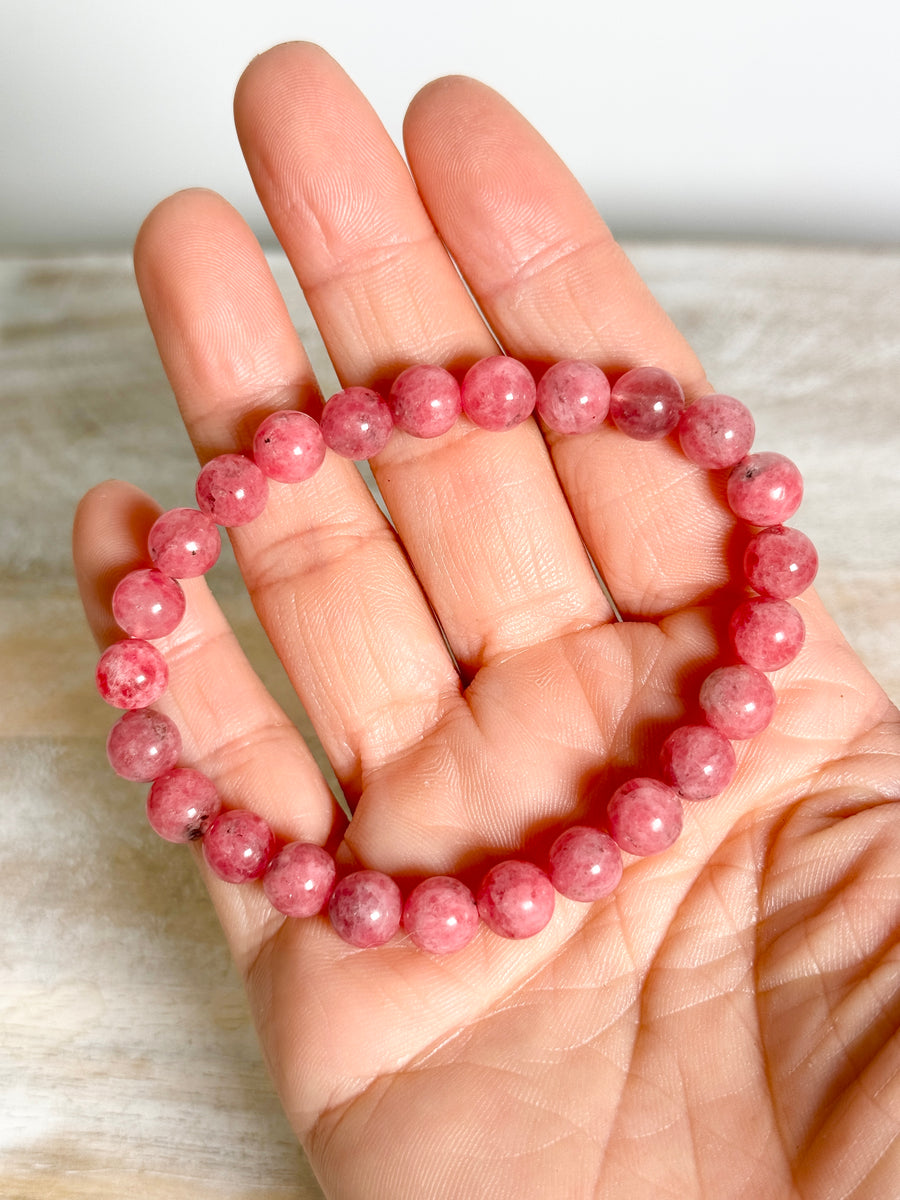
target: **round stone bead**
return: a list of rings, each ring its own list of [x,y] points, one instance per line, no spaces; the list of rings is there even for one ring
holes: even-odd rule
[[[723,394],[711,394],[698,399],[684,409],[678,424],[677,431],[682,451],[689,460],[706,469],[719,469],[734,466],[748,453],[755,437],[755,424],[749,409],[737,399]]]
[[[472,892],[460,881],[449,876],[436,876],[424,880],[412,891],[403,908],[402,925],[415,945],[428,952],[441,955],[454,952],[469,944],[476,934],[479,921],[478,912]]]
[[[114,771],[123,778],[133,781],[150,782],[174,767],[181,753],[182,745],[179,729],[171,720],[156,710],[147,708],[128,711],[113,725],[107,740],[107,756]]]
[[[502,354],[479,360],[467,371],[461,386],[462,409],[473,423],[484,429],[500,432],[516,427],[531,415],[536,401],[536,387],[531,373],[526,366],[517,360]]]
[[[150,556],[160,571],[176,579],[196,577],[205,574],[217,561],[221,548],[221,539],[215,523],[207,514],[191,508],[176,508],[163,513],[152,526],[148,538],[148,548]]]
[[[605,831],[585,826],[574,826],[563,832],[553,843],[549,857],[549,876],[555,890],[569,899],[585,902],[591,902],[610,894],[618,884],[623,870],[621,852],[615,841]]]
[[[812,541],[798,529],[777,525],[763,529],[751,539],[745,551],[743,563],[745,576],[751,587],[762,595],[782,599],[789,599],[798,596],[812,584],[818,570],[818,556]]]
[[[399,374],[391,387],[387,402],[392,414],[394,424],[406,433],[419,438],[434,438],[448,432],[456,422],[461,412],[460,386],[450,372],[436,365],[413,365]]]
[[[275,850],[275,837],[267,822],[256,814],[246,810],[228,810],[220,813],[206,830],[202,842],[204,857],[212,872],[225,882],[238,884],[259,878],[263,875]]]
[[[719,795],[729,785],[736,771],[736,756],[730,741],[716,729],[702,725],[686,725],[675,729],[663,744],[660,757],[662,773],[665,779],[683,798],[696,801],[703,800]]]
[[[782,523],[793,515],[801,503],[803,492],[802,476],[795,464],[785,456],[772,452],[759,452],[747,456],[734,467],[728,477],[726,491],[729,505],[736,516],[752,525],[766,527]]]
[[[199,473],[196,485],[196,496],[199,508],[213,519],[216,524],[229,528],[245,525],[260,515],[265,508],[268,498],[268,480],[258,466],[247,456],[239,454],[224,454],[214,458],[205,464]]]
[[[329,917],[334,928],[343,940],[358,948],[368,948],[383,945],[391,939],[399,928],[402,908],[402,899],[399,887],[389,876],[375,870],[360,870],[341,879],[333,890],[329,903]]]
[[[169,842],[184,843],[202,838],[209,825],[220,813],[222,805],[214,784],[210,779],[197,770],[177,767],[162,775],[153,782],[146,803],[147,816],[151,826],[157,834]]]
[[[263,879],[263,889],[273,907],[288,916],[298,918],[310,917],[319,913],[328,901],[333,890],[336,872],[334,860],[324,848],[313,843],[293,842],[284,846],[269,864]]]
[[[630,437],[639,440],[656,440],[665,437],[676,428],[685,406],[684,394],[680,384],[670,373],[655,367],[640,367],[629,371],[619,378],[611,389],[609,414],[617,428]]]
[[[162,695],[168,683],[168,669],[165,659],[155,647],[148,642],[137,638],[131,638],[113,644],[104,651],[99,660],[95,676],[98,690],[105,702],[122,709],[138,709],[147,707]]]
[[[155,569],[150,568],[132,571],[122,579],[115,589],[112,599],[112,610],[115,620],[125,632],[136,638],[153,639],[165,637],[176,629],[184,615],[186,603],[183,591],[176,580]]]
[[[610,833],[621,849],[634,855],[643,856],[655,854],[668,848],[676,841],[682,829],[683,817],[681,801],[675,790],[662,782],[651,778],[637,777],[627,781],[614,792],[607,805],[607,822]]]
[[[610,387],[608,379],[601,369],[590,362],[579,360],[563,360],[550,366],[538,382],[535,407],[538,416],[548,428],[560,434],[571,435],[589,432],[602,425],[610,409]]]
[[[776,696],[773,686],[766,676],[755,668],[744,664],[718,668],[707,676],[700,688],[699,703],[709,724],[726,738],[741,740],[754,737],[768,726],[775,712]]]
[[[261,422],[254,436],[253,445],[254,461],[267,478],[284,483],[297,483],[312,477],[321,465],[325,457],[326,447],[318,422],[306,413],[290,410],[283,410],[271,414]]]
[[[478,891],[477,904],[479,916],[492,931],[505,938],[518,939],[530,937],[544,929],[552,915],[555,903],[554,888],[548,876],[534,864],[519,860],[507,860],[496,865],[485,876]]]
[[[393,430],[393,421],[389,407],[378,393],[365,387],[350,387],[331,397],[324,407],[320,424],[322,435],[327,446],[342,457],[359,461],[369,459],[385,448]]]
[[[797,656],[805,638],[805,628],[803,620],[796,608],[785,600],[762,596],[749,599],[738,606],[731,617],[729,627],[730,638],[737,656],[745,663],[762,671],[773,671],[786,666]]]

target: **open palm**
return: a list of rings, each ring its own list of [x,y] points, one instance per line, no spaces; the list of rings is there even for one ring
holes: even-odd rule
[[[351,950],[321,920],[283,921],[254,886],[208,882],[251,1000],[265,1053],[286,1109],[329,1196],[350,1200],[504,1197],[890,1197],[900,1194],[900,1080],[898,716],[809,592],[798,601],[809,631],[801,657],[774,677],[780,704],[770,730],[738,748],[739,775],[720,799],[687,806],[684,835],[665,855],[630,862],[615,896],[591,907],[560,899],[548,929],[528,942],[509,942],[483,930],[466,950],[439,960],[398,939],[376,951]],[[538,854],[558,827],[590,814],[587,784],[600,778],[610,789],[654,760],[664,736],[694,710],[698,685],[722,641],[722,594],[734,572],[733,524],[712,479],[667,443],[635,444],[607,426],[597,434],[546,442],[533,423],[496,435],[463,423],[433,443],[396,435],[372,467],[393,522],[386,522],[352,465],[332,455],[307,484],[273,487],[266,513],[234,534],[235,551],[261,619],[310,716],[355,814],[347,828],[306,746],[252,673],[202,580],[188,582],[189,615],[165,645],[172,686],[161,704],[182,727],[186,760],[212,775],[229,805],[261,812],[283,837],[342,843],[338,855],[407,879],[445,872],[472,878],[519,846]],[[654,302],[565,168],[520,116],[489,90],[466,79],[441,80],[416,97],[405,126],[411,175],[352,83],[320,49],[284,45],[252,63],[238,90],[236,113],[245,155],[275,231],[289,255],[341,378],[377,385],[413,361],[459,366],[501,348],[536,365],[576,355],[616,370],[651,362],[677,374],[690,399],[710,390],[699,363]],[[149,217],[136,246],[137,275],[161,354],[200,458],[245,446],[266,411],[318,403],[311,371],[261,253],[239,215],[210,192],[187,192],[167,200]],[[88,612],[100,641],[113,640],[109,588],[139,557],[155,508],[126,484],[106,484],[86,496],[76,522],[76,556]],[[589,551],[625,619],[617,622],[587,555]]]

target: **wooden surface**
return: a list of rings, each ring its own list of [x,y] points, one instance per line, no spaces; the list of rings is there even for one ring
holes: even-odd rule
[[[141,313],[127,256],[0,260],[3,448],[0,511],[0,774],[4,831],[0,844],[0,1194],[8,1200],[119,1200],[128,1193],[146,1200],[311,1200],[322,1195],[283,1118],[260,1059],[241,990],[187,852],[160,842],[144,824],[142,787],[117,780],[106,766],[103,745],[112,716],[92,690],[96,653],[81,616],[70,571],[69,530],[75,501],[88,486],[114,474],[144,486],[166,505],[190,502],[195,466]],[[807,497],[796,523],[813,537],[821,553],[820,591],[857,649],[895,700],[900,699],[900,419],[897,301],[900,290],[900,251],[664,244],[629,247],[651,286],[700,351],[718,388],[746,399],[758,419],[757,447],[778,449],[797,459],[807,480]],[[238,585],[232,563],[214,573],[213,583],[252,657],[285,706],[302,720]],[[311,324],[281,257],[272,259],[303,331]],[[322,348],[313,348],[326,390],[332,381]]]

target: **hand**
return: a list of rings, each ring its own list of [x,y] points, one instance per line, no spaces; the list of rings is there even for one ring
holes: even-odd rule
[[[509,942],[484,930],[463,952],[437,960],[398,938],[380,950],[352,951],[322,920],[284,921],[255,886],[206,881],[247,988],[267,1060],[287,1112],[329,1197],[381,1200],[625,1197],[888,1197],[900,1176],[900,1127],[898,716],[809,592],[796,602],[808,626],[802,655],[775,677],[780,703],[771,729],[738,747],[739,776],[720,799],[687,806],[684,833],[667,853],[630,863],[614,897],[589,906],[560,899],[550,927],[531,941]],[[653,760],[661,741],[694,702],[699,680],[715,658],[733,522],[711,482],[668,443],[632,443],[607,425],[597,435],[545,441],[532,421],[507,434],[483,433],[464,421],[436,442],[396,435],[372,466],[395,528],[383,518],[352,464],[331,455],[312,481],[273,488],[265,514],[233,535],[236,554],[257,609],[355,812],[347,828],[306,745],[256,679],[202,580],[187,582],[188,617],[163,646],[172,674],[162,707],[182,728],[185,761],[209,773],[229,805],[260,812],[284,838],[341,842],[341,856],[401,877],[472,872],[584,815],[584,782],[603,770],[614,784]],[[250,65],[236,93],[237,125],[253,179],[344,382],[382,383],[411,361],[462,367],[497,348],[448,255],[452,254],[502,349],[537,366],[567,356],[589,357],[612,372],[646,362],[672,370],[691,399],[711,390],[694,355],[660,310],[566,169],[522,118],[487,88],[465,79],[439,80],[414,99],[404,128],[413,179],[356,88],[319,48],[279,46]],[[258,245],[238,215],[217,195],[192,190],[169,198],[149,216],[136,245],[137,277],[163,361],[200,459],[240,447],[266,411],[318,404],[315,381]],[[76,520],[76,558],[88,615],[102,644],[118,638],[108,607],[113,583],[142,558],[154,505],[126,484],[108,484],[86,496]],[[626,620],[617,623],[584,551],[582,537]]]

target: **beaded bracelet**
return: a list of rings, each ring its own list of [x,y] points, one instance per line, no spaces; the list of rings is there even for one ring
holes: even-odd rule
[[[805,534],[785,526],[803,497],[800,471],[779,453],[749,453],[756,429],[745,405],[725,395],[707,395],[688,405],[676,378],[657,367],[629,370],[611,387],[604,373],[592,363],[570,360],[552,364],[536,384],[527,366],[503,355],[474,363],[461,383],[438,366],[411,366],[397,377],[386,399],[371,389],[350,386],[327,401],[320,422],[299,411],[276,411],[262,421],[254,436],[252,456],[224,453],[201,469],[196,486],[197,508],[176,508],[162,514],[150,530],[147,549],[154,567],[135,569],[119,582],[112,600],[113,616],[128,636],[103,652],[95,675],[100,693],[111,705],[128,710],[112,728],[106,747],[111,765],[122,778],[152,783],[146,806],[151,825],[163,838],[176,843],[202,838],[204,856],[214,875],[233,884],[259,879],[271,904],[288,917],[314,917],[325,909],[337,934],[357,948],[386,944],[402,926],[415,946],[437,955],[469,944],[481,922],[502,937],[517,939],[536,935],[551,919],[556,894],[587,903],[612,893],[623,871],[622,853],[645,857],[672,846],[682,829],[683,802],[714,798],[728,786],[737,768],[732,741],[753,738],[771,722],[776,694],[765,673],[786,666],[799,652],[805,633],[802,617],[788,601],[811,585],[817,570],[817,553]],[[456,878],[436,875],[418,884],[404,902],[397,882],[378,870],[356,870],[337,880],[335,861],[323,847],[302,841],[281,845],[266,820],[246,810],[224,810],[213,781],[190,767],[178,765],[182,738],[173,722],[150,706],[167,688],[168,665],[152,641],[174,632],[186,608],[179,579],[202,575],[215,564],[221,544],[217,525],[233,527],[252,521],[266,507],[269,479],[295,484],[313,476],[329,449],[349,459],[368,459],[384,448],[395,427],[421,439],[441,436],[462,414],[485,430],[509,430],[535,412],[547,429],[570,436],[594,431],[608,418],[629,437],[648,442],[675,433],[687,459],[709,470],[728,470],[726,497],[734,516],[754,528],[743,558],[744,581],[754,593],[731,614],[729,632],[736,663],[713,669],[700,687],[699,702],[706,723],[677,726],[662,746],[657,776],[635,776],[619,786],[606,803],[603,828],[576,824],[553,842],[546,870],[524,859],[508,859],[488,869],[476,895]]]

